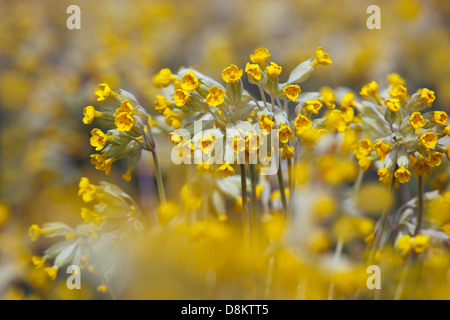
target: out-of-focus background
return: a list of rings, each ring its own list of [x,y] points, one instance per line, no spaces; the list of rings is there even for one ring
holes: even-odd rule
[[[218,80],[224,67],[232,63],[244,67],[254,49],[264,47],[270,50],[273,60],[288,71],[313,55],[316,48],[322,46],[334,61],[330,67],[319,69],[301,90],[316,90],[325,85],[332,87],[345,85],[357,91],[371,79],[386,85],[386,76],[393,72],[400,73],[412,89],[427,87],[436,92],[435,106],[448,111],[450,106],[450,0],[404,0],[382,1],[348,0],[343,1],[255,0],[202,0],[92,1],[14,1],[0,0],[0,265],[7,266],[0,274],[0,295],[10,298],[20,293],[7,290],[9,280],[28,276],[38,286],[45,283],[28,264],[33,247],[26,236],[29,224],[50,221],[78,221],[81,202],[77,197],[77,183],[83,175],[97,182],[106,178],[88,162],[92,149],[89,144],[91,126],[82,125],[82,108],[96,104],[95,89],[99,83],[106,82],[114,89],[122,88],[134,93],[151,114],[155,114],[153,106],[157,91],[152,86],[152,76],[162,68],[167,67],[175,71],[182,66],[194,68]],[[119,178],[126,168],[124,162],[122,170],[114,170],[107,180],[120,186],[136,198],[137,202],[149,208],[156,200],[138,193],[137,182],[127,183]],[[366,8],[373,3],[381,7],[381,30],[368,30]],[[68,30],[66,9],[71,3],[81,7],[81,30]],[[175,175],[164,176],[169,186],[177,183]],[[53,290],[56,298],[75,293]],[[281,75],[281,80],[286,80],[286,73]],[[163,166],[169,166],[168,161],[162,161]],[[169,156],[162,151],[161,158]],[[162,136],[163,145],[168,139]]]

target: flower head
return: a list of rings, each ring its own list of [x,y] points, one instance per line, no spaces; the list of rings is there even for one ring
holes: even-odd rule
[[[419,138],[419,142],[426,148],[431,149],[435,147],[438,141],[438,139],[434,132],[428,132],[424,134]]]
[[[231,65],[223,70],[222,74],[222,78],[226,83],[230,83],[234,84],[235,83],[241,78],[243,74],[243,70],[238,68],[236,65],[232,64]]]
[[[409,121],[411,125],[414,129],[417,129],[423,127],[425,124],[424,118],[422,117],[421,113],[417,112],[413,112],[415,113],[412,113],[409,119]]]
[[[282,67],[273,62],[271,62],[271,64],[266,68],[267,74],[268,74],[271,79],[272,77],[272,79],[281,74],[282,70]]]
[[[315,58],[311,64],[314,67],[320,64],[323,65],[328,65],[332,64],[332,61],[329,56],[328,53],[324,52],[322,47],[318,47],[316,50],[315,54]]]
[[[405,183],[409,181],[410,179],[411,174],[410,173],[405,167],[400,167],[400,168],[396,170],[394,175],[397,180],[401,183]]]
[[[199,81],[198,79],[192,71],[187,72],[182,78],[181,84],[181,88],[188,91],[192,91],[196,89],[199,85]]]
[[[206,98],[206,102],[212,107],[216,107],[220,105],[224,102],[225,98],[225,91],[221,88],[216,87],[218,86],[214,86],[208,89],[208,94]]]
[[[123,131],[127,132],[130,131],[133,126],[134,122],[134,118],[132,117],[130,113],[123,112],[116,115],[115,122],[116,127],[118,131]]]
[[[442,125],[446,125],[448,119],[448,115],[443,111],[435,111],[433,114],[433,120],[438,124]]]
[[[281,143],[286,143],[291,139],[293,138],[293,133],[290,127],[283,124],[282,123],[279,129],[279,139]]]
[[[309,119],[304,116],[300,114],[296,117],[296,118],[294,122],[296,133],[297,136],[301,135],[305,130],[310,128],[312,124],[312,123]]]
[[[284,88],[283,90],[286,96],[289,100],[294,101],[297,99],[301,91],[300,87],[297,85],[289,85],[285,87]]]
[[[318,114],[321,108],[322,108],[322,104],[317,100],[307,100],[305,103],[305,110],[314,114]]]
[[[253,64],[247,63],[245,68],[245,72],[247,72],[250,77],[257,81],[259,81],[261,78],[261,70],[259,65],[257,64]]]
[[[115,97],[120,95],[111,90],[111,89],[106,83],[102,83],[101,85],[100,83],[95,91],[96,96],[97,94],[97,101],[103,101],[107,98],[111,96]]]
[[[271,55],[268,50],[267,48],[259,48],[255,50],[253,54],[250,55],[250,58],[252,62],[256,63],[261,65],[262,69],[265,69],[266,67],[266,62],[270,59]]]
[[[423,88],[420,93],[419,101],[421,101],[426,103],[429,105],[433,103],[435,99],[435,95],[434,92],[426,88]]]
[[[94,107],[92,106],[88,106],[83,109],[83,114],[84,116],[82,120],[84,124],[91,124],[93,121],[95,117],[103,117],[104,115],[103,113],[96,111]]]
[[[228,177],[229,176],[233,176],[234,174],[234,170],[232,166],[228,164],[224,163],[226,164],[223,164],[217,169],[217,173],[224,178]]]
[[[183,89],[179,90],[176,90],[174,94],[173,95],[173,99],[175,100],[176,106],[181,107],[185,105],[189,100],[190,99],[190,95],[189,92]]]
[[[399,99],[395,98],[390,98],[392,99],[385,99],[384,102],[389,109],[393,112],[398,112],[400,109],[400,103]]]
[[[169,86],[175,79],[175,78],[172,74],[171,70],[167,68],[164,68],[159,71],[153,78],[153,86],[156,88],[163,88]]]

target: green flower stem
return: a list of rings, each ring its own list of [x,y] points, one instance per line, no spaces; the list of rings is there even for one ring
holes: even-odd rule
[[[250,238],[250,231],[249,216],[247,204],[247,184],[246,177],[245,164],[240,164],[241,181],[242,203],[243,225],[244,238],[247,242]]]
[[[255,165],[253,164],[249,164],[250,173],[251,181],[251,211],[252,229],[257,231],[258,233],[257,227],[258,229],[258,222],[256,208],[257,204],[256,189],[256,174],[257,176]]]
[[[155,172],[156,177],[157,181],[157,187],[160,200],[161,203],[165,203],[166,201],[165,193],[164,188],[163,182],[161,169],[159,163],[157,155],[156,148],[152,151],[151,152],[153,157]]]
[[[264,91],[261,85],[258,85],[260,93],[266,109],[268,110],[267,102],[266,100]]]
[[[419,233],[421,229],[423,214],[424,192],[423,180],[423,176],[419,175],[418,178],[418,202],[417,209],[418,207],[417,216],[417,221],[414,236],[418,234],[420,234]]]
[[[373,262],[375,258],[376,253],[379,247],[380,242],[385,226],[390,207],[390,203],[389,205],[385,205],[382,215],[380,223],[371,249],[365,266],[370,266]],[[393,173],[389,189],[389,194],[393,194],[396,178]],[[364,290],[365,289],[361,286],[357,290],[356,299],[360,300]],[[395,172],[399,166],[395,165],[393,172]]]
[[[281,168],[281,158],[279,158],[279,165],[277,174],[280,191],[283,209],[285,215],[286,217],[287,211],[287,201],[286,197],[284,184],[283,175]]]

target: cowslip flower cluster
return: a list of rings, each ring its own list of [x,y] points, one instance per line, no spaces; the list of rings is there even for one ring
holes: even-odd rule
[[[281,83],[279,79],[283,68],[274,62],[269,62],[271,55],[266,48],[258,48],[250,57],[251,63],[247,63],[244,70],[235,65],[231,65],[223,70],[222,75],[224,85],[192,69],[181,69],[175,76],[167,69],[162,69],[153,79],[154,87],[163,88],[162,95],[158,95],[155,104],[155,109],[165,116],[166,123],[172,131],[169,134],[169,141],[176,146],[175,150],[181,158],[191,158],[200,157],[199,169],[204,172],[215,173],[222,177],[234,175],[233,163],[260,163],[270,159],[274,152],[280,153],[283,160],[293,158],[294,148],[289,144],[296,134],[301,134],[309,125],[309,120],[300,116],[295,122],[289,120],[287,105],[290,102],[300,103],[306,115],[317,114],[322,105],[320,101],[300,99],[301,90],[298,84],[306,80],[319,64],[326,65],[331,64],[331,60],[321,47],[317,49],[315,57],[302,63],[291,72],[287,82]],[[243,86],[242,77],[245,71],[250,82],[259,88],[261,95],[259,99],[252,96]],[[271,133],[274,129],[280,144],[279,149],[262,150],[261,146],[273,137]],[[202,120],[201,132],[195,132],[194,121]],[[257,160],[251,161],[251,155],[258,156]],[[266,98],[266,94],[271,97],[269,102]]]
[[[46,223],[41,227],[35,224],[30,227],[28,232],[32,241],[36,241],[42,236],[46,238],[55,238],[60,237],[64,239],[47,248],[42,256],[32,256],[32,262],[35,266],[44,270],[52,280],[56,279],[58,270],[69,263],[97,274],[101,272],[103,277],[110,278],[114,271],[114,264],[110,264],[117,257],[113,250],[126,239],[129,240],[142,233],[146,222],[141,212],[132,198],[115,185],[103,181],[98,185],[91,184],[88,178],[84,177],[80,180],[78,194],[88,206],[81,208],[80,215],[84,222],[74,228],[65,223],[59,222]],[[101,265],[95,256],[102,256]],[[45,267],[46,263],[53,261],[51,266]],[[105,265],[105,261],[110,263]],[[105,255],[109,256],[106,260]],[[102,286],[107,285],[103,282]]]
[[[98,111],[92,106],[85,107],[83,111],[84,118],[82,119],[84,124],[91,124],[95,118],[102,118],[106,121],[108,125],[114,128],[109,130],[105,133],[100,129],[96,128],[92,129],[90,141],[91,146],[102,153],[96,153],[91,155],[91,163],[99,170],[104,171],[107,176],[111,171],[111,165],[116,161],[124,157],[128,157],[128,168],[126,173],[122,175],[122,179],[129,182],[132,178],[132,172],[135,168],[140,158],[142,150],[154,151],[155,147],[151,131],[152,119],[142,106],[140,106],[136,98],[130,93],[121,89],[117,92],[113,91],[107,84],[104,83],[99,85],[95,92],[97,96],[97,101],[104,101],[112,97],[118,105],[114,106],[101,106]]]
[[[366,171],[372,163],[377,163],[379,180],[388,185],[392,179],[401,184],[409,181],[411,177],[411,172],[418,176],[425,176],[429,174],[431,168],[439,166],[446,155],[449,159],[449,148],[438,142],[450,133],[447,123],[448,117],[444,111],[425,111],[430,108],[435,99],[434,92],[426,88],[421,89],[409,96],[404,81],[398,74],[388,76],[389,87],[379,92],[378,84],[373,81],[362,88],[359,94],[366,99],[356,100],[354,94],[350,92],[343,97],[346,103],[354,106],[359,113],[356,120],[357,125],[364,137],[353,151],[361,167]]]

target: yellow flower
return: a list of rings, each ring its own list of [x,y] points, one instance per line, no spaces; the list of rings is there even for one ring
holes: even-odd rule
[[[419,142],[425,147],[429,149],[431,149],[435,147],[438,141],[438,139],[434,132],[428,132],[424,134],[419,138]]]
[[[247,151],[247,152],[254,151],[258,150],[260,145],[260,140],[262,143],[262,139],[261,139],[259,134],[255,133],[250,133],[246,136],[245,141],[245,147]]]
[[[448,160],[450,161],[450,146],[448,146],[444,149],[444,153],[445,153]]]
[[[266,130],[265,132],[263,131],[264,136],[265,135],[268,135],[273,127],[274,126],[274,122],[266,115],[265,114],[261,114],[259,118],[259,126],[261,130]]]
[[[104,155],[102,154],[94,154],[90,156],[91,158],[91,164],[95,165],[95,167],[97,170],[104,171],[106,175],[109,175],[111,171],[111,166],[113,162],[113,159],[106,159]]]
[[[284,144],[281,149],[281,155],[280,153],[281,159],[286,160],[284,159],[289,159],[293,158],[294,154],[294,148],[291,147],[286,144]]]
[[[82,196],[83,201],[87,203],[96,199],[98,195],[96,186],[90,183],[88,178],[84,177],[82,177],[79,183],[79,187],[78,196]]]
[[[397,245],[398,249],[402,251],[402,255],[404,258],[408,256],[411,252],[413,249],[416,254],[418,254],[422,252],[428,247],[429,243],[429,237],[425,235],[417,235],[412,238],[408,235],[404,235],[398,239]]]
[[[388,92],[391,96],[393,98],[403,99],[406,98],[407,94],[407,89],[405,86],[401,85],[396,85],[391,88],[391,91]]]
[[[324,122],[324,126],[330,129],[336,130],[340,132],[343,132],[347,127],[345,119],[341,111],[339,110],[331,110],[326,117],[325,121]],[[347,110],[351,110],[349,107]]]
[[[161,70],[153,77],[153,86],[156,88],[163,88],[169,86],[176,78],[172,74],[171,70],[167,68],[165,68]]]
[[[401,183],[405,183],[409,181],[411,176],[409,171],[404,167],[403,166],[396,170],[396,171],[394,175],[397,180]]]
[[[121,103],[120,107],[116,109],[115,114],[116,118],[119,114],[124,113],[131,115],[129,116],[136,114],[134,111],[134,109],[131,104],[128,100],[123,100]]]
[[[409,121],[411,125],[414,129],[417,129],[423,127],[425,124],[424,118],[422,116],[419,112],[416,112],[412,113],[409,119]]]
[[[104,219],[101,215],[92,211],[87,208],[81,208],[80,216],[84,221],[86,223],[91,223],[95,226],[98,227],[100,224]]]
[[[234,174],[234,170],[232,166],[228,164],[224,163],[226,164],[222,164],[217,170],[217,172],[221,177],[225,178],[229,176],[233,176]]]
[[[315,59],[312,61],[311,66],[315,67],[320,64],[323,65],[328,65],[332,64],[332,61],[329,56],[328,53],[324,52],[322,47],[320,47],[316,49],[315,55]]]
[[[281,143],[287,143],[288,141],[289,140],[293,138],[293,134],[291,129],[290,127],[283,124],[282,123],[279,129],[279,139]]]
[[[428,162],[423,156],[419,154],[417,158],[411,156],[411,160],[412,170],[416,176],[422,176],[426,175],[430,173],[430,166]]]
[[[196,169],[197,172],[201,174],[203,174],[207,173],[211,174],[215,172],[215,166],[212,164],[204,163],[200,163],[202,164],[197,164]]]
[[[285,87],[284,88],[283,90],[287,98],[291,100],[291,101],[295,101],[298,97],[301,91],[300,87],[297,85],[289,85]]]
[[[106,293],[108,290],[106,286],[107,285],[100,285],[97,287],[97,291],[102,293]]]
[[[92,137],[91,135],[90,142],[91,146],[95,147],[97,151],[101,150],[105,147],[106,143],[113,139],[113,135],[105,135],[100,129],[94,128],[91,132]]]
[[[127,170],[126,173],[124,173],[121,177],[121,179],[127,182],[131,182],[132,180],[132,175],[130,170]]]
[[[417,254],[422,252],[428,247],[429,243],[429,237],[425,235],[416,235],[414,238],[412,245],[412,247],[415,253],[417,253]]]
[[[325,104],[328,109],[334,109],[335,107],[335,102],[334,104],[335,99],[335,95],[332,89],[328,87],[323,87],[320,89],[321,97],[321,101]]]
[[[182,78],[181,84],[181,88],[188,91],[192,91],[196,89],[199,85],[199,81],[198,79],[192,71],[187,72]]]
[[[405,236],[400,237],[397,242],[397,248],[402,251],[402,255],[404,258],[408,256],[412,250],[412,244],[413,240],[412,240],[411,236],[407,235],[403,235]]]
[[[97,101],[103,101],[107,98],[111,96],[113,97],[117,97],[120,96],[120,95],[110,89],[110,88],[107,84],[103,83],[101,85],[100,83],[95,91],[95,94],[98,96]]]
[[[188,102],[190,98],[190,95],[188,91],[182,89],[180,90],[176,90],[174,94],[173,95],[173,99],[175,100],[176,106],[181,107],[187,103],[185,102]]]
[[[434,92],[426,88],[424,88],[421,90],[421,94],[418,100],[426,103],[429,105],[433,103],[435,99],[435,95]]]
[[[235,153],[237,153],[245,151],[246,147],[245,140],[241,138],[235,137],[234,136],[233,145],[233,149]]]
[[[395,73],[388,75],[387,79],[388,83],[392,86],[399,85],[405,86],[406,85],[406,81],[399,75]]]
[[[400,103],[399,99],[395,98],[391,98],[393,99],[385,99],[384,102],[389,109],[393,112],[398,112],[400,109]]]
[[[297,136],[301,135],[305,130],[310,128],[312,124],[312,123],[309,119],[304,116],[300,114],[296,117],[296,118],[294,122],[296,133]]]
[[[341,107],[344,108],[350,108],[355,106],[354,97],[354,93],[350,92],[348,92],[343,98],[341,103]]]
[[[223,70],[222,74],[222,78],[226,83],[230,83],[234,84],[235,83],[241,78],[243,74],[243,70],[238,68],[236,65],[232,64],[231,65]]]
[[[32,256],[31,260],[32,264],[38,268],[42,268],[45,264],[46,260],[46,258],[38,256]]]
[[[166,108],[163,113],[163,114],[165,117],[165,121],[168,125],[172,126],[176,129],[177,129],[181,127],[181,121],[180,117],[178,117],[176,113],[169,108]]]
[[[116,114],[115,123],[117,131],[126,132],[130,131],[133,126],[134,122],[134,118],[128,113],[124,112],[117,115]]]
[[[314,114],[318,114],[322,106],[322,104],[317,100],[308,100],[304,103],[306,103],[305,110]]]
[[[360,141],[358,148],[358,152],[363,155],[366,156],[370,154],[372,150],[372,144],[370,140],[368,139],[364,139]]]
[[[433,115],[434,121],[435,122],[438,124],[442,125],[446,125],[448,119],[448,115],[443,111],[435,111]]]
[[[429,153],[427,159],[428,163],[431,167],[435,167],[440,165],[443,158],[443,154],[439,152],[435,151]]]
[[[272,79],[281,74],[282,70],[282,67],[273,62],[271,62],[270,66],[267,66],[266,71],[270,78],[272,78]]]
[[[220,105],[224,102],[225,95],[225,91],[221,88],[216,87],[218,86],[214,86],[208,89],[208,94],[206,98],[206,102],[209,103],[207,104],[213,107],[216,107]]]
[[[378,159],[383,163],[385,158],[391,151],[390,145],[382,141],[381,141],[374,143],[374,147],[376,151]]]
[[[316,217],[317,218],[321,221],[327,218],[333,214],[336,211],[337,207],[336,201],[333,196],[327,195],[322,195],[315,204],[314,207],[314,213]]]
[[[88,106],[83,109],[83,114],[84,116],[82,120],[84,124],[91,124],[96,117],[103,117],[104,115],[104,114],[98,111],[97,112],[93,106]]]
[[[157,99],[155,102],[155,109],[161,113],[167,108],[171,106],[171,102],[165,99],[165,97],[161,95],[157,95]]]
[[[160,204],[157,209],[157,213],[160,224],[163,226],[167,225],[169,222],[181,212],[181,208],[180,207],[176,202],[172,201],[168,201]]]
[[[247,63],[245,68],[245,72],[247,72],[249,76],[253,78],[254,80],[259,81],[261,78],[261,70],[258,64],[253,64]],[[265,67],[265,62],[264,65]]]
[[[379,177],[379,181],[383,183],[384,184],[389,184],[391,177],[390,176],[387,168],[384,167],[377,170],[377,173]]]
[[[178,134],[174,132],[170,132],[169,135],[169,142],[176,145],[183,141],[183,136]]]
[[[31,225],[28,231],[29,236],[32,241],[36,241],[40,236],[42,233],[43,235],[43,231],[38,225],[34,224],[32,225]]]
[[[56,266],[52,266],[54,267],[50,267],[44,268],[44,272],[47,273],[47,274],[51,280],[55,280],[57,275],[58,267]]]
[[[377,90],[378,90],[378,84],[374,81],[371,82],[363,86],[360,92],[360,94],[361,96],[372,97],[376,99],[378,103],[380,100]]]
[[[211,135],[212,134],[207,134],[198,140],[197,143],[201,148],[203,153],[208,155],[214,146],[215,136]]]
[[[263,70],[266,68],[266,62],[270,59],[271,55],[268,50],[267,48],[259,48],[255,50],[253,54],[250,55],[250,58],[252,62],[260,64]]]

